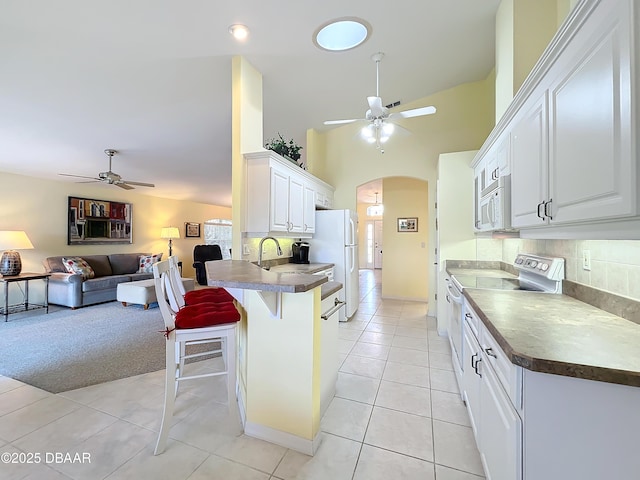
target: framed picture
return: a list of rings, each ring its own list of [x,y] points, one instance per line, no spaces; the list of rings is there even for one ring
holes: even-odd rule
[[[67,226],[68,245],[117,244],[123,244],[132,243],[132,204],[127,203],[85,198],[74,197],[68,196],[68,211]]]
[[[398,218],[397,231],[400,232],[418,232],[418,217],[409,217],[407,218]]]
[[[201,236],[200,231],[200,223],[186,222],[185,225],[185,237],[199,237]]]

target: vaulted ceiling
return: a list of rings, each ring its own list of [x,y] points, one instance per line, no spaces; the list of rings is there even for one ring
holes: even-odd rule
[[[57,175],[62,172],[93,177],[109,168],[105,148],[116,149],[112,170],[128,180],[155,183],[157,188],[136,187],[144,194],[229,206],[231,202],[231,58],[242,54],[263,75],[264,139],[270,138],[279,132],[305,146],[307,128],[324,129],[323,120],[362,117],[367,107],[366,96],[376,94],[375,65],[370,56],[379,50],[386,54],[380,68],[380,93],[385,102],[407,103],[459,84],[485,78],[494,66],[495,13],[500,0],[400,0],[393,2],[362,0],[326,0],[321,2],[245,0],[232,2],[155,0],[92,2],[84,0],[3,0],[0,23],[0,171],[70,182],[81,180]],[[357,16],[372,25],[371,37],[358,48],[338,54],[320,50],[312,43],[313,32],[330,19]],[[249,40],[239,44],[228,32],[229,25],[241,22],[250,28]]]

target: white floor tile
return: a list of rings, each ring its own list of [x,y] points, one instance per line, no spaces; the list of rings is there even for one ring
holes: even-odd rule
[[[449,468],[441,465],[436,465],[435,467],[437,480],[480,480],[486,478],[483,476],[476,476],[476,475]]]
[[[429,356],[430,364],[431,368],[437,368],[447,370],[453,370],[452,360],[452,356],[450,355],[434,352],[430,352]]]
[[[365,332],[369,332],[385,334],[392,335],[396,333],[397,326],[392,324],[382,323],[371,322],[366,326]]]
[[[434,463],[421,460],[367,445],[363,445],[353,480],[435,480]]]
[[[429,351],[427,340],[426,338],[400,336],[396,335],[393,340],[392,346],[397,347],[414,349],[418,350]]]
[[[244,435],[235,438],[230,442],[224,444],[216,450],[215,454],[241,464],[246,465],[263,472],[272,474],[286,453],[287,449],[278,445]]]
[[[381,333],[369,330],[365,330],[360,337],[359,341],[364,342],[373,343],[377,344],[390,346],[394,338],[393,334]],[[374,325],[385,325],[383,324],[369,324],[369,326]]]
[[[356,355],[373,358],[384,360],[386,360],[389,354],[390,346],[373,343],[368,343],[365,341],[358,341],[354,346],[350,353]]]
[[[374,405],[378,406],[427,417],[431,417],[431,409],[430,390],[427,388],[386,381],[382,380]]]
[[[373,405],[380,383],[380,379],[350,374],[342,372],[338,372],[338,377],[336,385],[336,397],[343,398]]]
[[[416,365],[425,367],[429,367],[429,353],[426,351],[396,347],[392,347],[388,357],[388,361]]]
[[[20,387],[7,390],[5,393],[0,394],[0,416],[14,411],[36,402],[47,397],[52,396],[52,394],[43,390],[27,385],[23,384]]]
[[[437,420],[433,420],[433,427],[434,446],[435,456],[435,463],[478,475],[484,475],[479,453],[476,446],[474,436],[471,428]]]
[[[433,417],[435,419],[466,426],[471,426],[466,406],[463,402],[459,394],[433,390],[431,393],[432,411]]]
[[[338,338],[342,340],[344,340],[357,341],[362,333],[361,331],[357,330],[350,329],[344,328],[339,328],[338,331]]]
[[[341,398],[336,397],[332,401],[324,415],[321,422],[321,431],[361,442],[363,441],[365,433],[373,407],[374,406]]]
[[[459,393],[459,390],[456,378],[453,370],[446,370],[434,368],[430,368],[430,385],[432,390],[437,390],[455,393]]]
[[[421,366],[407,364],[388,361],[382,378],[384,380],[412,385],[429,388],[430,384],[430,375],[429,368]]]
[[[270,475],[232,461],[211,454],[196,470],[187,480],[270,480]]]
[[[395,331],[395,335],[408,337],[419,338],[427,339],[428,335],[428,331],[426,328],[422,328],[410,327],[402,325],[398,325]]]
[[[432,462],[434,458],[431,419],[429,418],[379,407],[374,407],[365,438],[364,443],[409,456]]]
[[[275,477],[285,480],[351,480],[362,444],[358,442],[328,434],[322,434],[322,440],[313,458],[289,449],[274,473]]]
[[[56,395],[51,395],[31,404],[0,417],[0,438],[9,441],[14,441],[52,422],[81,407],[81,405]]]
[[[386,361],[353,355],[349,355],[344,361],[340,370],[341,372],[364,376],[381,379],[385,366]]]
[[[347,354],[349,354],[351,351],[356,342],[355,340],[347,340],[340,338],[338,340],[338,345],[337,349],[338,353]],[[360,333],[360,331],[357,332]]]
[[[110,480],[155,479],[185,480],[207,459],[208,454],[201,450],[170,439],[164,452],[154,457],[153,452],[155,444],[151,443],[144,449],[106,478]]]

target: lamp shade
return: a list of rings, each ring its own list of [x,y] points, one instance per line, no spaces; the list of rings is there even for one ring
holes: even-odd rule
[[[176,227],[163,227],[161,231],[161,233],[160,238],[165,239],[167,239],[180,238],[179,229]]]
[[[24,231],[0,231],[0,250],[5,250],[0,259],[0,274],[4,276],[12,276],[20,274],[22,268],[20,254],[14,250],[23,249],[34,249],[33,245]]]

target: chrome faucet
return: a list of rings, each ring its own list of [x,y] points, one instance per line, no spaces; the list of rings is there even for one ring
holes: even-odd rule
[[[262,268],[262,263],[263,245],[264,241],[269,239],[274,241],[276,245],[277,249],[277,255],[280,256],[282,255],[282,250],[278,241],[276,238],[270,236],[266,236],[260,240],[259,247],[259,249],[258,266]]]

